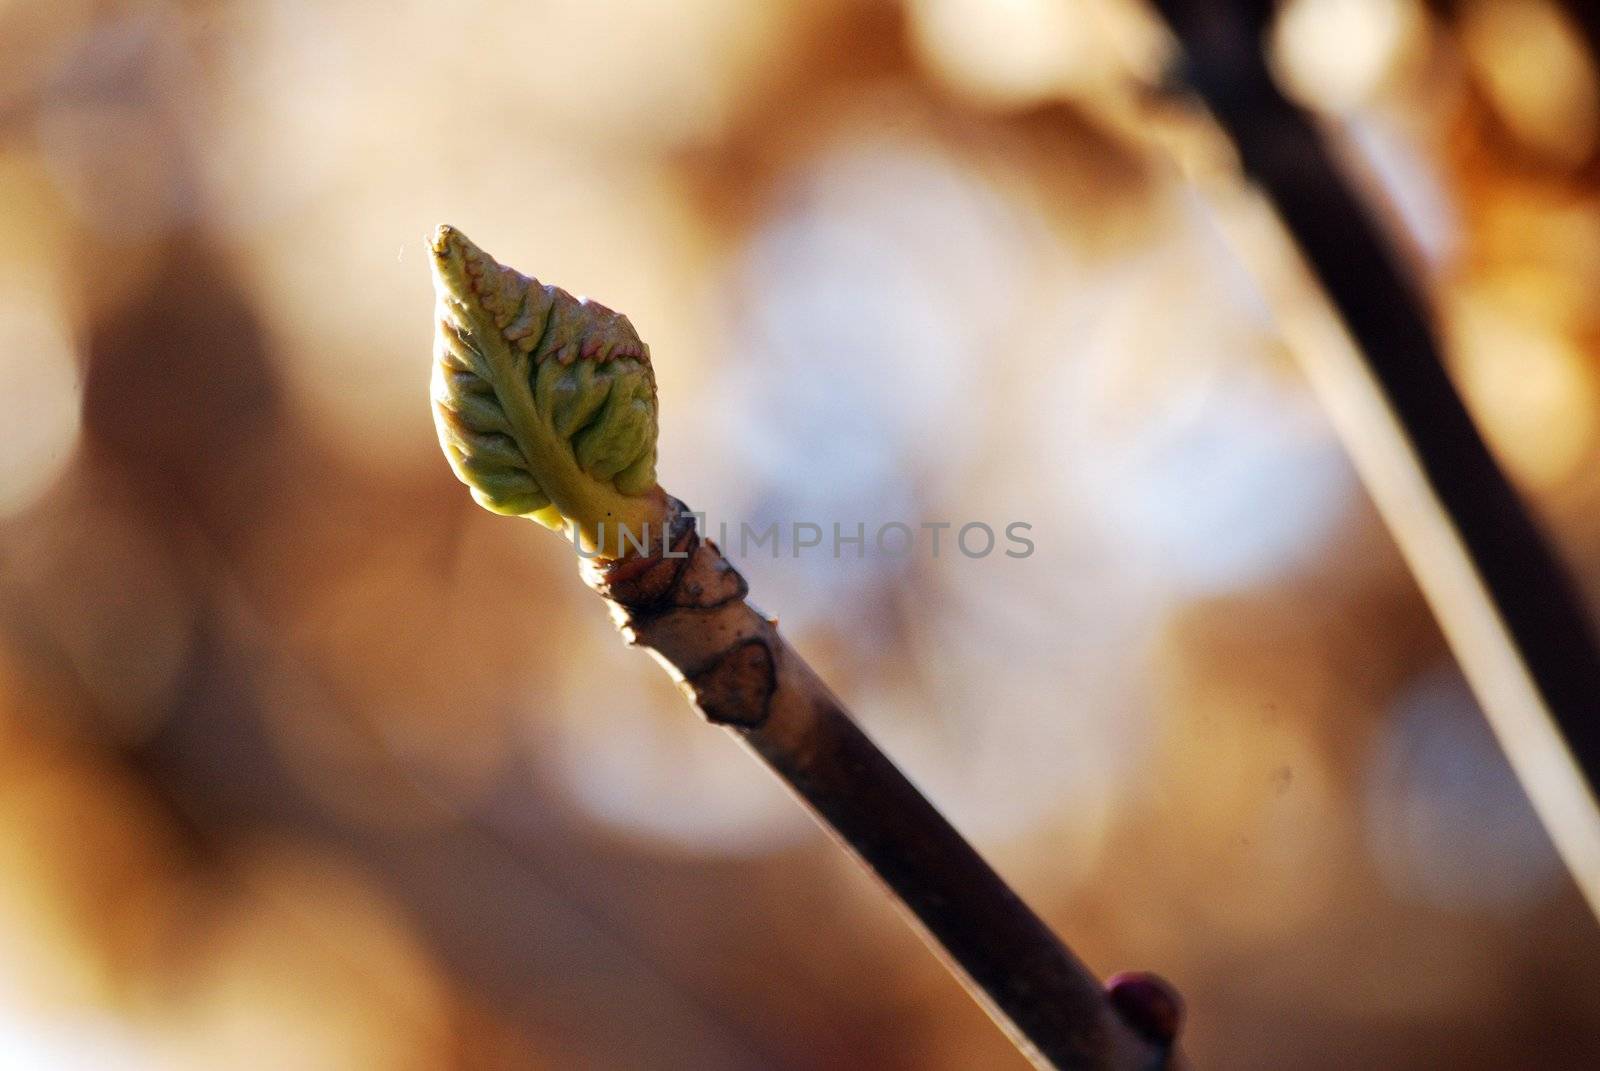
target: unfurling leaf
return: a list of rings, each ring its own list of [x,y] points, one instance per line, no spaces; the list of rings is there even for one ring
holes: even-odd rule
[[[570,522],[588,546],[605,554],[620,554],[619,531],[623,526],[637,538],[662,518],[664,499],[656,485],[656,390],[647,350],[625,316],[502,266],[449,226],[440,226],[431,243],[438,304],[432,394],[435,422],[441,444],[454,471],[481,505],[497,513],[527,516],[558,530]]]

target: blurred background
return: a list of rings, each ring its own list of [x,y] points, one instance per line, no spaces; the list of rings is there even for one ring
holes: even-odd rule
[[[900,762],[1094,967],[1160,970],[1189,1000],[1188,1048],[1201,1068],[1580,1068],[1600,1064],[1600,934],[1522,796],[1388,537],[1279,337],[1258,287],[1166,158],[1112,116],[1131,92],[1113,34],[1116,0],[838,0],[533,3],[0,0],[0,1069],[1005,1069],[1024,1065],[865,878],[731,739],[698,723],[651,661],[621,644],[561,539],[476,509],[438,454],[426,401],[432,314],[425,234],[449,220],[507,263],[626,311],[653,349],[663,405],[661,482],[695,507],[734,521],[1031,523],[1032,557],[746,558],[754,594]],[[1266,43],[1284,88],[1318,115],[1427,290],[1464,397],[1591,596],[1600,595],[1600,89],[1592,14],[1548,0],[1289,0]]]

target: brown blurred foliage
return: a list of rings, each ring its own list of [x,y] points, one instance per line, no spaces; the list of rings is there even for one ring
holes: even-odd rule
[[[1186,993],[1197,1067],[1586,1068],[1600,1060],[1600,938],[1528,809],[1250,280],[1165,160],[1103,116],[1127,80],[1089,0],[440,4],[16,1],[0,4],[0,756],[0,1066],[23,1068],[1001,1068],[1021,1062],[854,868],[729,740],[696,724],[656,668],[618,642],[558,539],[475,509],[437,456],[425,404],[431,303],[422,236],[447,218],[517,265],[627,311],[657,356],[666,487],[729,521],[1030,523],[1031,557],[751,558],[752,588],[915,777],[1098,969],[1157,968]],[[1426,284],[1468,403],[1591,592],[1599,589],[1600,77],[1584,22],[1551,1],[1292,0],[1269,43],[1283,83],[1320,116]]]

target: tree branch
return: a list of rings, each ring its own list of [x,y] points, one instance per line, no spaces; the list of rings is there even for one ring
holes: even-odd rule
[[[700,538],[679,502],[676,513],[668,528],[670,553],[585,562],[584,578],[611,606],[613,617],[629,641],[652,652],[708,721],[726,727],[779,776],[832,834],[883,881],[994,1019],[1038,1066],[1056,1068],[1153,1068],[1166,1066],[1170,1040],[1142,1037],[1116,1014],[1101,985],[857,726],[805,661],[784,642],[774,623],[746,602],[746,582],[712,542]]]
[[[1210,110],[1210,119],[1162,133],[1219,212],[1221,224],[1266,291],[1283,328],[1433,611],[1518,777],[1591,908],[1600,914],[1600,814],[1593,789],[1600,774],[1600,659],[1590,622],[1565,572],[1480,436],[1446,371],[1423,299],[1329,154],[1311,118],[1282,97],[1266,66],[1261,44],[1274,8],[1267,0],[1155,0],[1183,47],[1178,73]],[[1219,141],[1231,147],[1244,174],[1265,199],[1215,167]]]
[[[782,640],[775,623],[746,602],[747,584],[712,542],[700,539],[689,511],[654,484],[655,389],[646,351],[623,317],[502,267],[451,228],[440,228],[432,244],[440,318],[434,384],[435,420],[452,467],[481,504],[495,511],[529,516],[553,527],[565,521],[582,556],[585,581],[605,598],[628,641],[651,651],[705,718],[730,730],[792,789],[820,822],[891,890],[971,993],[1036,1066],[1064,1071],[1154,1071],[1178,1064],[1173,1048],[1180,1016],[1178,997],[1154,976],[1120,976],[1104,988],[859,728],[804,660]]]

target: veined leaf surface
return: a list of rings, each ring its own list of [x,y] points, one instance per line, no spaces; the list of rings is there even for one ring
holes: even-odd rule
[[[433,411],[441,445],[455,473],[482,506],[498,513],[531,517],[555,529],[570,521],[593,548],[614,547],[619,524],[637,534],[660,516],[661,497],[656,487],[656,391],[647,348],[624,315],[502,266],[450,226],[438,229],[431,244],[438,309],[432,387]]]

